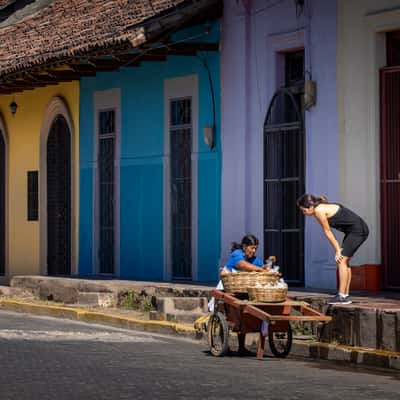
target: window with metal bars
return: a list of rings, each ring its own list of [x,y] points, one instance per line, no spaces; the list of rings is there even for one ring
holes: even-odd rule
[[[387,66],[390,67],[395,66],[399,66],[400,64],[400,31],[394,31],[390,32],[386,32],[386,50]]]
[[[28,221],[36,221],[39,219],[38,206],[38,171],[28,171],[27,174],[27,217]]]
[[[170,174],[171,190],[171,229],[173,277],[177,279],[187,279],[191,278],[191,235],[192,223],[191,219],[192,183],[191,155],[192,151],[192,121],[191,98],[171,99],[170,106],[170,160],[171,170]]]
[[[298,50],[300,51],[289,52],[285,53],[285,86],[287,87],[294,86],[300,84],[304,84],[305,75],[304,60],[304,50]]]
[[[114,274],[114,243],[115,239],[114,224],[114,203],[115,197],[114,190],[115,184],[114,180],[115,176],[114,166],[116,133],[115,130],[115,110],[104,110],[99,113],[99,129],[98,133],[99,145],[98,161],[99,209],[99,273]]]

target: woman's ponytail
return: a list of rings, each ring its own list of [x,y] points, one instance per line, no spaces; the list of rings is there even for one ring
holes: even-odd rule
[[[232,242],[231,247],[231,252],[232,252],[238,249],[242,249],[242,248],[241,244],[240,244],[236,242]]]
[[[251,234],[248,234],[243,237],[241,242],[240,244],[236,242],[232,242],[231,248],[231,252],[232,252],[238,249],[242,249],[243,251],[244,246],[258,246],[259,242],[258,238],[255,236]]]
[[[306,208],[315,207],[323,203],[328,203],[328,200],[326,196],[320,195],[322,196],[317,196],[310,194],[305,194],[303,195],[297,199],[296,203],[298,207]]]

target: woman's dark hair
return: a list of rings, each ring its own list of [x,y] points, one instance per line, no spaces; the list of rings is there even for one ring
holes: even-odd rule
[[[313,207],[315,207],[322,203],[328,203],[328,201],[327,197],[323,196],[317,196],[310,194],[305,194],[303,195],[297,199],[296,203],[298,207],[308,208]]]
[[[258,246],[259,242],[259,240],[254,235],[250,234],[248,234],[242,238],[242,240],[240,244],[236,242],[232,242],[231,252],[238,249],[243,249],[244,246]]]

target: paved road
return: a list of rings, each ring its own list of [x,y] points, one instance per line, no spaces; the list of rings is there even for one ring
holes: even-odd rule
[[[93,325],[70,321],[0,312],[0,399],[20,400],[53,399],[61,400],[120,399],[136,400],[141,399],[265,399],[272,400],[301,399],[375,400],[398,400],[400,396],[400,382],[398,374],[379,371],[343,367],[329,362],[312,362],[291,358],[284,360],[268,357],[259,362],[253,357],[240,358],[235,356],[219,358],[210,356],[203,345],[185,340]]]

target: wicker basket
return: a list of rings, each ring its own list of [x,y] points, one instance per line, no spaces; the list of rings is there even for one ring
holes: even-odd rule
[[[273,287],[269,288],[261,288],[249,287],[248,290],[249,298],[251,301],[264,302],[281,302],[285,301],[287,296],[288,288]]]
[[[235,293],[246,293],[249,291],[246,289],[260,285],[265,285],[268,283],[274,283],[278,281],[281,275],[275,272],[240,272],[236,273],[221,273],[221,279],[223,283],[224,289],[226,292]]]

